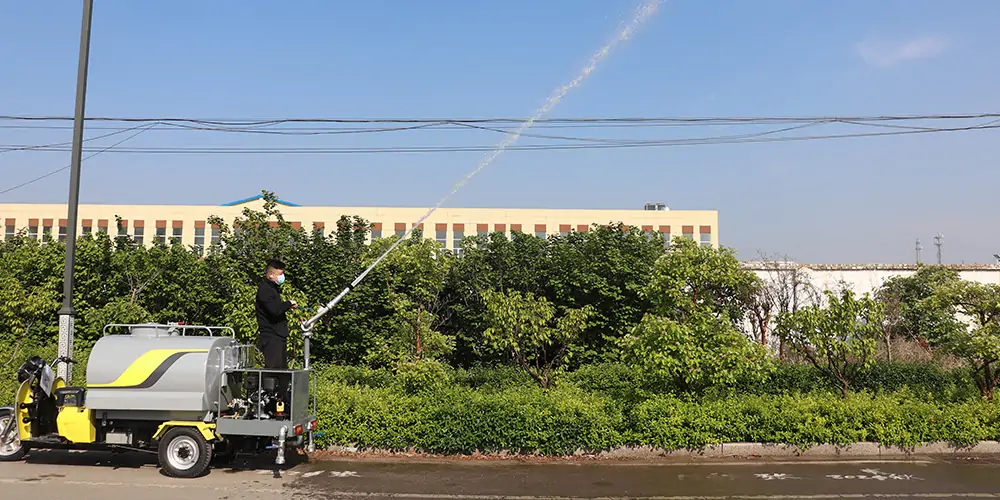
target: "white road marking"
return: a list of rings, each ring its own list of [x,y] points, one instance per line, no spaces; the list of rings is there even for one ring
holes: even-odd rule
[[[908,474],[884,473],[877,469],[863,469],[860,471],[864,474],[856,475],[851,475],[831,474],[826,476],[827,478],[834,479],[842,479],[853,480],[851,479],[884,481],[887,480],[922,480],[924,479]]]
[[[796,477],[789,474],[783,473],[759,473],[754,475],[766,481],[776,480],[795,479],[800,479]]]

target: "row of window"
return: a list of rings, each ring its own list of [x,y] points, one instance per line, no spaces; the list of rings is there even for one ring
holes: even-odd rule
[[[161,243],[181,242],[183,238],[183,227],[170,228],[169,236],[167,227],[157,227],[153,235],[154,241]],[[40,235],[51,237],[53,226],[29,225],[28,230],[28,238],[38,239]],[[205,249],[206,227],[195,227],[194,232],[194,245],[201,253]],[[452,234],[453,248],[460,253],[460,243],[465,236],[464,229],[453,229]],[[441,228],[442,224],[437,224],[435,232],[435,240],[447,247],[448,231]],[[133,227],[131,236],[139,246],[144,244],[144,227]],[[707,231],[699,231],[699,241],[702,246],[711,246],[711,233]],[[221,235],[219,227],[212,227],[210,244],[219,244]],[[6,240],[12,240],[17,233],[16,226],[8,223],[6,227]],[[376,224],[371,233],[371,240],[382,238],[381,224]],[[58,231],[58,241],[64,242],[67,235],[67,226],[59,226]],[[395,232],[396,237],[403,237],[406,232],[405,225],[396,223]],[[543,239],[548,236],[542,225],[536,225],[535,236]],[[687,231],[692,226],[685,226],[682,236],[694,240],[693,230]],[[660,231],[669,243],[671,234],[668,226],[663,226]],[[90,235],[93,231],[93,226],[85,225],[81,227],[83,235]],[[564,236],[571,234],[566,225],[561,225],[559,235]],[[480,225],[477,234],[481,236],[488,236],[489,232]],[[99,225],[96,230],[109,235],[107,225]],[[121,228],[117,236],[128,236],[128,228]],[[642,227],[648,235],[654,234],[651,227]],[[520,225],[512,225],[512,231],[520,231]],[[316,223],[315,230],[322,231],[322,225]],[[497,226],[496,231],[505,231],[505,227]]]

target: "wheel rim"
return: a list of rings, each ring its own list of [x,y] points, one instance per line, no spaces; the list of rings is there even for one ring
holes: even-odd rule
[[[191,468],[198,462],[200,453],[199,447],[196,441],[190,437],[186,436],[181,436],[171,441],[168,447],[167,454],[168,461],[173,468],[180,470],[186,470]]]
[[[11,440],[8,442],[4,442],[4,436],[0,436],[0,455],[7,456],[13,455],[19,451],[21,447],[21,444],[18,430],[14,427],[10,430]],[[5,416],[0,418],[0,430],[4,429],[12,418],[9,416]]]

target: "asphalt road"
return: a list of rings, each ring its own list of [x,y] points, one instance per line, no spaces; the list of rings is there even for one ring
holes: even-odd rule
[[[236,467],[217,466],[207,476],[189,481],[163,477],[151,457],[96,453],[38,452],[25,463],[0,463],[0,499],[69,498],[76,500],[140,499],[144,500],[275,499],[319,500],[323,499],[490,500],[505,498],[524,500],[583,498],[662,500],[724,499],[785,500],[801,499],[931,499],[1000,498],[1000,459],[954,460],[929,459],[903,460],[806,461],[754,460],[690,463],[668,462],[588,462],[532,464],[508,462],[391,459],[362,461],[345,459],[307,462],[293,460],[280,471],[267,464],[239,462]]]

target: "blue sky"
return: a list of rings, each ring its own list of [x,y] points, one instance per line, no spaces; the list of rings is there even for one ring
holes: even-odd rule
[[[87,112],[91,116],[163,116],[213,118],[435,118],[528,117],[558,87],[571,79],[637,7],[637,0],[383,1],[216,2],[95,0]],[[721,241],[747,260],[764,251],[815,263],[913,262],[915,238],[923,239],[925,260],[933,258],[932,236],[945,233],[945,262],[988,263],[1000,248],[1000,130],[818,141],[622,149],[506,152],[448,202],[447,206],[514,207],[640,208],[645,201],[662,201],[674,209],[719,209]],[[667,0],[658,13],[553,110],[549,117],[823,116],[994,112],[1000,110],[999,2],[988,0],[953,2],[907,0],[770,1]],[[166,155],[107,153],[84,162],[81,199],[90,203],[220,203],[269,190],[301,204],[432,206],[486,155],[477,151],[428,154]],[[69,115],[73,113],[81,2],[0,0],[0,115]],[[184,131],[149,131],[122,147],[321,147],[428,145],[493,145],[504,137],[490,132],[440,130],[344,136],[283,137]],[[68,164],[69,152],[0,153],[1,190]],[[664,129],[536,130],[532,132],[619,138],[671,138],[745,133],[741,127],[705,127],[688,130]],[[66,202],[68,171],[0,196],[0,202]],[[0,129],[0,145],[69,142],[72,130]],[[860,131],[822,128],[809,133]],[[93,141],[104,147],[118,138]],[[110,132],[91,129],[87,137]]]

